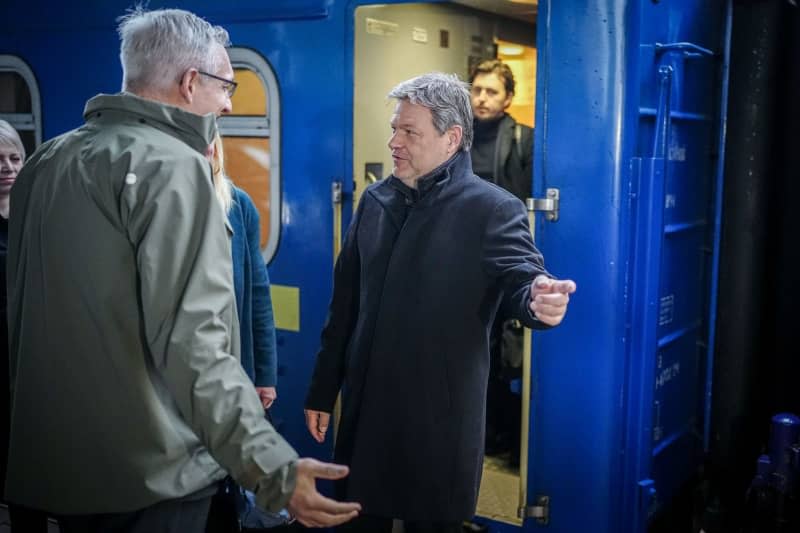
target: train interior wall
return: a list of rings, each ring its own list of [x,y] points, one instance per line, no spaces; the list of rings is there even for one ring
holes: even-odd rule
[[[372,179],[386,178],[391,172],[391,156],[386,144],[390,135],[389,124],[394,106],[385,96],[397,83],[426,72],[437,71],[457,74],[461,79],[467,80],[471,63],[483,59],[494,57],[497,51],[495,41],[499,39],[531,48],[535,46],[535,28],[521,21],[510,19],[456,4],[414,4],[360,6],[355,12],[354,81],[353,113],[354,127],[353,167],[356,199]],[[530,113],[527,123],[532,123],[534,88],[530,87],[528,98],[531,104],[520,111]]]

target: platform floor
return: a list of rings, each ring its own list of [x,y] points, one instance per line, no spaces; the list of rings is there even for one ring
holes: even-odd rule
[[[518,470],[508,466],[506,456],[487,456],[484,460],[484,464],[481,484],[477,506],[477,515],[496,520],[520,526],[522,522],[517,516],[517,508],[519,504],[519,489],[520,479]]]

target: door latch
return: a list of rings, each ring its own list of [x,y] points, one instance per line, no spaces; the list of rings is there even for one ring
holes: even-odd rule
[[[546,495],[539,495],[536,500],[536,505],[521,507],[519,513],[521,518],[534,518],[538,524],[547,526],[549,523],[549,512],[550,498]]]

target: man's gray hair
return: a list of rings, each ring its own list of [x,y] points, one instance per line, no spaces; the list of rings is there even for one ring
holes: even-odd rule
[[[226,47],[230,44],[228,32],[220,26],[214,26],[190,12],[178,9],[162,9],[149,11],[138,5],[119,19],[118,33],[121,39],[120,58],[123,70],[123,91],[138,92],[144,90],[162,91],[179,82],[184,73],[191,68],[214,73],[219,68],[217,56],[214,52],[214,44]]]
[[[9,122],[0,119],[0,145],[13,146],[20,154],[23,161],[26,159],[26,153],[25,148],[17,131]]]
[[[424,106],[431,111],[434,126],[439,133],[443,134],[450,128],[456,125],[460,126],[463,132],[460,149],[469,153],[473,139],[473,116],[470,99],[470,93],[468,84],[460,80],[456,75],[434,72],[416,77],[400,83],[389,92],[388,97],[400,100],[408,99],[413,104]]]

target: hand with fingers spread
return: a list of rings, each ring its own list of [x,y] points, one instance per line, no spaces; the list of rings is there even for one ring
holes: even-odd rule
[[[564,318],[570,297],[576,290],[576,283],[571,280],[555,280],[541,274],[532,282],[530,292],[531,299],[530,306],[531,311],[542,323],[552,326],[558,325]]]
[[[330,419],[330,413],[306,409],[305,414],[306,424],[312,436],[318,443],[322,443],[325,439],[329,427]]]
[[[296,464],[296,483],[294,491],[287,507],[292,516],[305,526],[312,527],[330,527],[342,524],[356,517],[361,509],[360,504],[351,502],[339,502],[323,496],[317,491],[315,482],[317,478],[334,480],[343,478],[349,473],[347,466],[329,463],[325,463],[309,458],[300,458]]]

